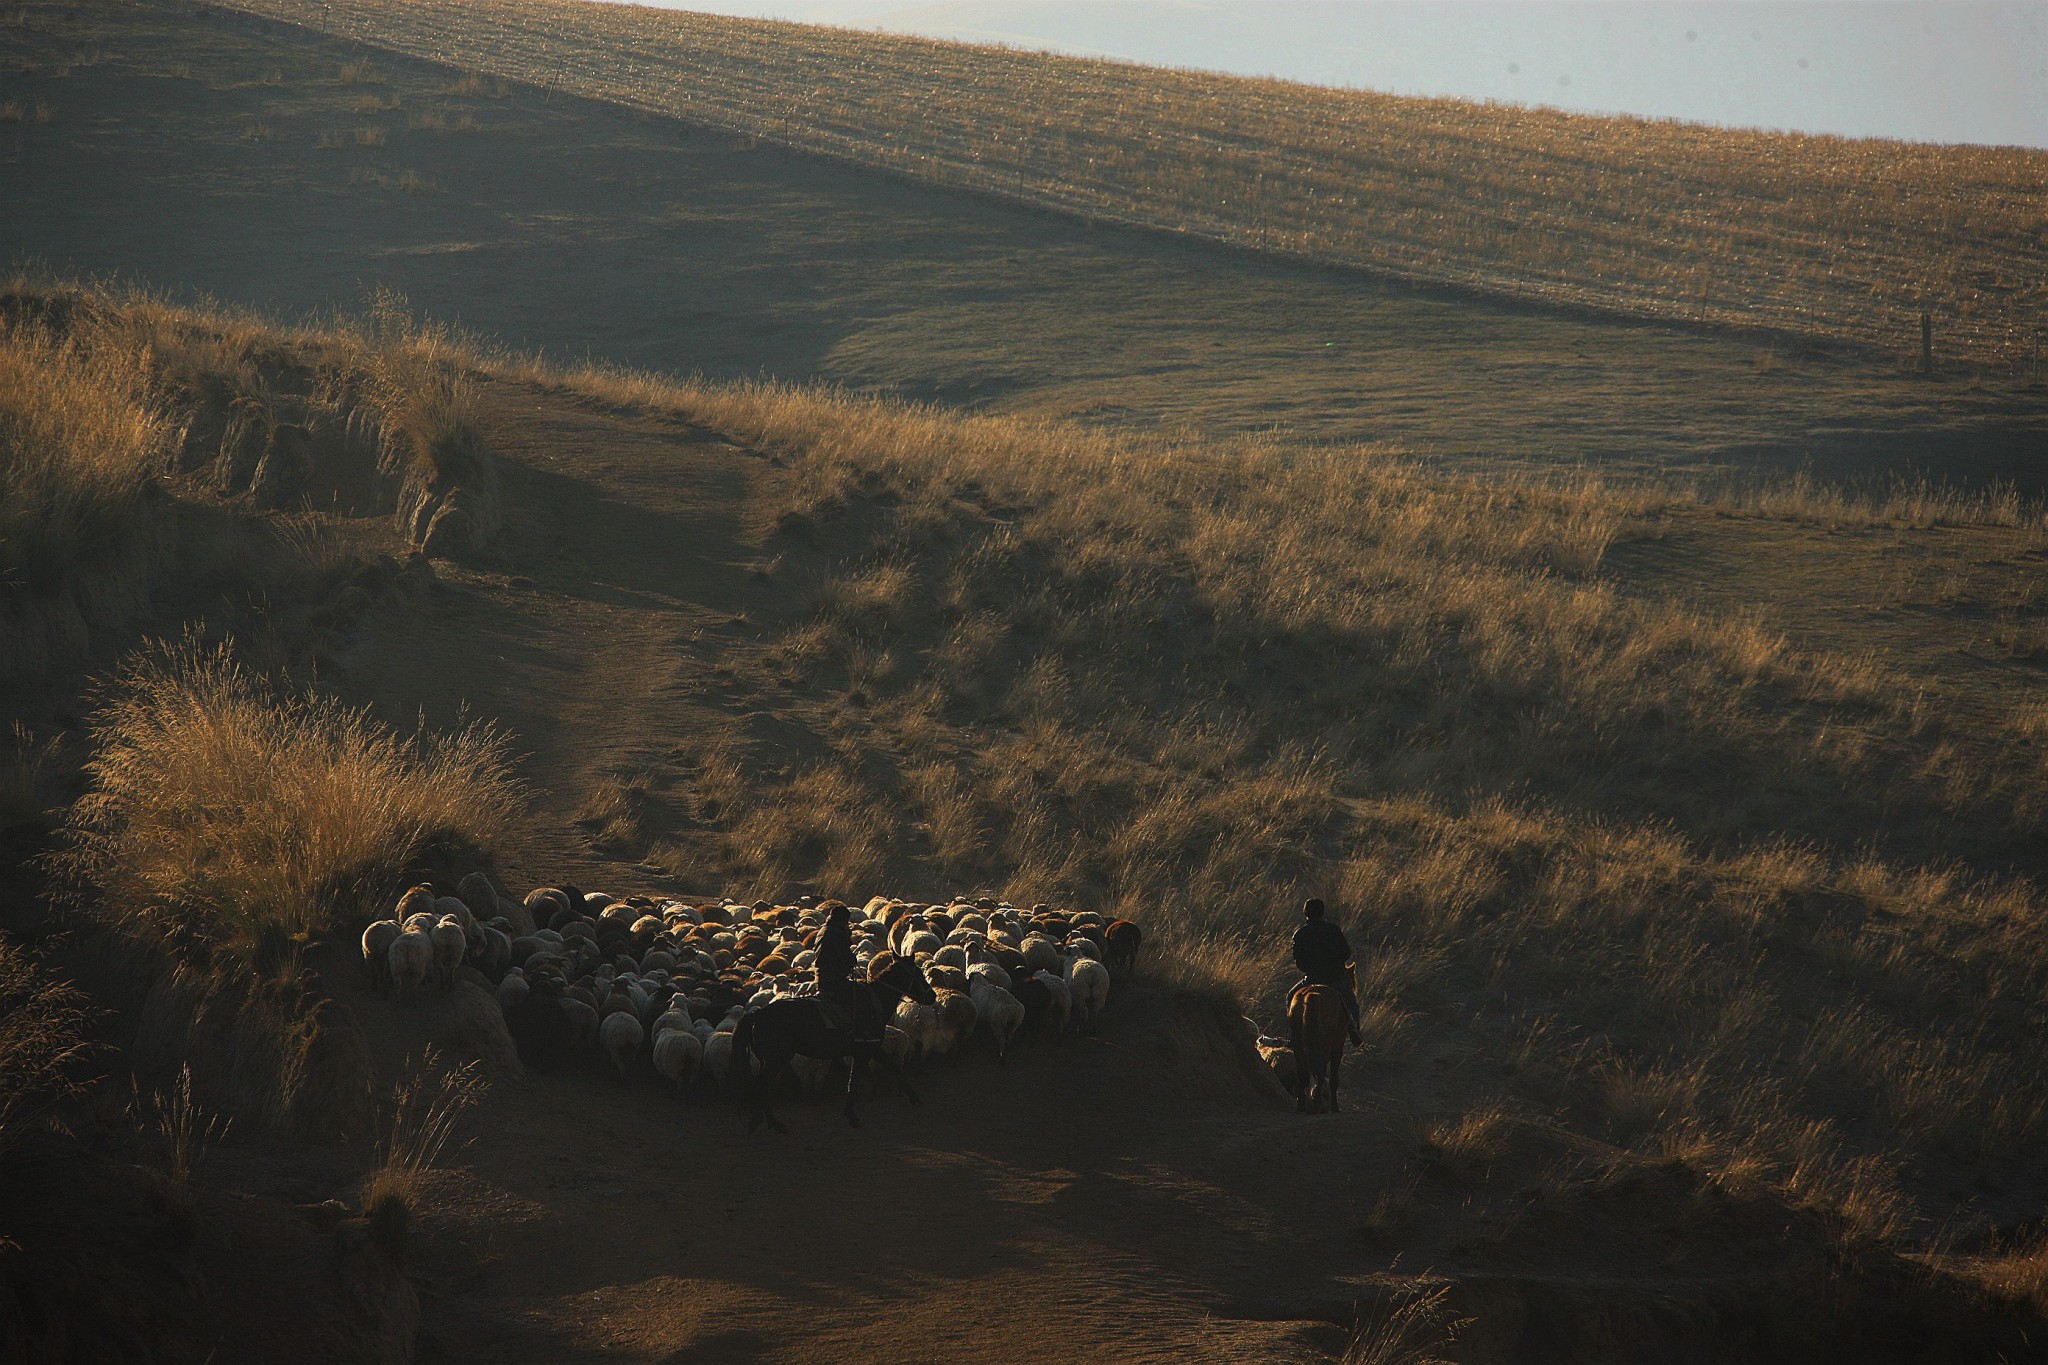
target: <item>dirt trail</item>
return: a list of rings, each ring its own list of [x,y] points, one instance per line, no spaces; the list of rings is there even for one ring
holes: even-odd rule
[[[421,1281],[431,1343],[445,1359],[803,1360],[1316,1358],[1337,1330],[1324,1321],[1352,1296],[1329,1272],[1350,1263],[1332,1212],[1393,1175],[1354,1160],[1337,1173],[1352,1198],[1311,1200],[1291,1193],[1296,1163],[1324,1165],[1334,1143],[1385,1151],[1388,1119],[1353,1115],[1309,1127],[1216,1054],[1217,1026],[1157,990],[1122,993],[1101,1036],[1035,1052],[1002,1069],[981,1056],[927,1075],[921,1109],[885,1093],[851,1132],[830,1105],[793,1108],[790,1136],[747,1139],[738,1109],[707,1099],[680,1102],[647,1076],[627,1085],[593,1069],[496,1086],[469,1130],[477,1139],[439,1180]],[[445,567],[426,603],[382,608],[338,660],[337,688],[394,718],[447,726],[466,714],[505,726],[526,754],[536,814],[507,871],[512,884],[568,878],[618,891],[676,885],[647,868],[607,861],[579,837],[571,819],[592,787],[609,772],[657,760],[714,711],[737,707],[711,675],[724,645],[762,633],[803,606],[787,575],[760,576],[779,471],[774,461],[687,426],[503,382],[486,388],[486,431],[502,458],[507,524],[492,568]],[[406,1011],[359,992],[352,999],[387,1065],[416,1050],[443,1025],[433,1004]]]

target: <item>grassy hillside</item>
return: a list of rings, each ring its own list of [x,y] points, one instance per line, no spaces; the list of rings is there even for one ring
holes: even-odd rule
[[[1934,312],[1947,351],[1970,364],[2016,373],[2038,365],[2048,153],[1748,132],[1351,92],[870,34],[566,0],[472,0],[460,5],[255,0],[248,9],[487,73],[703,122],[945,184],[1220,241],[1527,298],[1852,341],[1891,355],[1916,349],[1919,311]]]
[[[220,664],[142,671],[96,724],[95,792],[73,812],[87,872],[128,922],[179,923],[262,959],[265,915],[312,932],[303,950],[347,983],[345,927],[436,820],[500,837],[513,875],[741,896],[983,889],[1133,912],[1151,929],[1149,983],[1272,1018],[1292,903],[1328,895],[1365,953],[1368,1044],[1348,1083],[1376,1112],[1360,1124],[1275,1134],[1317,1163],[1367,1162],[1373,1178],[1307,1210],[1238,1167],[1260,1105],[1221,1097],[1187,1033],[1136,1034],[1069,1067],[1145,1057],[1163,1076],[1099,1072],[1106,1094],[1172,1093],[1223,1138],[1177,1157],[1233,1208],[1287,1209],[1316,1235],[1284,1260],[1332,1295],[1397,1251],[1488,1284],[1544,1246],[1558,1284],[1527,1292],[1550,1313],[1589,1275],[1631,1324],[1616,1342],[1668,1340],[1645,1304],[1681,1302],[1720,1322],[1747,1281],[1680,1265],[1614,1279],[1612,1246],[1677,1234],[1707,1268],[1749,1242],[1811,1250],[1866,1295],[1922,1257],[1900,1311],[1939,1312],[1960,1352],[2039,1292],[2035,1245],[2048,1065],[2042,1039],[2042,686],[1983,688],[1971,668],[1898,651],[1846,609],[1817,649],[1686,593],[1681,546],[1853,565],[1873,547],[1954,559],[1982,593],[2020,585],[2044,547],[2038,507],[1927,496],[1868,504],[1809,487],[1761,503],[1571,482],[1460,477],[1370,451],[1167,440],[787,386],[556,368],[410,330],[400,373],[421,394],[461,393],[469,439],[496,452],[502,531],[413,594],[365,603],[319,668],[324,690],[412,726],[488,721],[509,735],[538,814],[508,821],[496,751],[472,746],[437,767],[330,702],[273,704]],[[257,356],[281,399],[383,335],[377,327],[274,332],[249,319],[65,289],[15,305],[55,321],[43,349],[100,336],[179,338],[183,354]],[[526,1122],[582,1132],[595,1106],[638,1128],[643,1107],[609,1080],[600,1096],[542,1079],[501,1101]],[[1796,1357],[1824,1293],[1803,1260],[1762,1340]],[[1040,1068],[1037,1118],[1058,1120],[1059,1163],[1114,1170],[1074,1145],[1076,1092]],[[422,1018],[362,1000],[362,1026],[389,1055],[417,1044]],[[1176,1243],[1126,1229],[1155,1289],[1200,1262]],[[505,1200],[480,1190],[429,1216],[502,1237]],[[943,1105],[946,1142],[1023,1159],[958,1103]],[[484,1144],[465,1161],[513,1182],[536,1143]],[[335,405],[368,388],[339,374],[299,401]],[[1084,1300],[1115,1293],[1106,1272],[1089,1259]],[[1767,618],[1800,594],[1792,575],[1761,603]],[[202,823],[179,818],[188,790],[211,791]],[[494,1314],[466,1287],[440,1313]],[[1141,1118],[1106,1105],[1088,1121],[1116,1130]],[[721,1131],[716,1109],[685,1121],[700,1142]],[[389,527],[374,501],[340,520]],[[971,1068],[933,1085],[974,1094]],[[192,1031],[197,1056],[229,1037]],[[878,1302],[926,1304],[899,1285]],[[546,1313],[588,1311],[571,1292]]]
[[[2041,391],[1944,371],[1930,380],[1835,357],[1658,325],[1615,325],[1508,304],[1430,296],[1336,269],[1295,265],[1154,233],[1120,230],[930,186],[689,123],[467,74],[231,11],[83,0],[23,5],[0,29],[0,98],[48,108],[49,122],[0,123],[0,251],[89,276],[112,272],[290,316],[354,303],[377,284],[400,288],[423,310],[565,358],[589,355],[675,373],[815,379],[990,411],[1219,434],[1283,431],[1306,442],[1375,442],[1469,466],[1595,463],[1647,471],[1808,467],[1825,478],[2014,481],[2039,492],[2048,410]]]

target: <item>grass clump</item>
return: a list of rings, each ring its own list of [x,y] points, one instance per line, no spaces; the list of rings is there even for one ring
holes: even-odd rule
[[[373,1241],[388,1255],[403,1260],[424,1195],[423,1178],[444,1153],[460,1115],[480,1099],[486,1087],[473,1062],[443,1070],[431,1049],[395,1088],[377,1153],[377,1162],[365,1178],[361,1198],[362,1213]]]
[[[83,1032],[86,1019],[85,998],[72,986],[51,980],[14,945],[0,939],[0,1151],[13,1143],[49,1101],[70,1092],[72,1066],[90,1049]]]
[[[0,317],[0,593],[27,591],[47,598],[77,583],[79,567],[125,558],[145,517],[143,502],[153,480],[168,467],[174,427],[157,399],[145,356],[134,350],[61,339],[32,319]]]
[[[499,842],[521,801],[501,737],[475,725],[452,735],[404,739],[332,699],[309,695],[275,697],[226,650],[187,644],[155,651],[129,667],[115,696],[94,720],[89,793],[73,808],[64,863],[94,891],[105,913],[154,937],[174,941],[193,936],[251,951],[265,932],[301,936],[347,922],[388,890],[403,869],[434,848],[488,849]]]

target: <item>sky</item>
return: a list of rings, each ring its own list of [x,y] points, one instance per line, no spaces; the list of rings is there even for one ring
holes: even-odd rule
[[[906,5],[897,0],[655,0],[669,7],[834,24],[1413,94],[1444,95],[1842,135],[2048,147],[2048,0],[1355,0],[968,0]]]

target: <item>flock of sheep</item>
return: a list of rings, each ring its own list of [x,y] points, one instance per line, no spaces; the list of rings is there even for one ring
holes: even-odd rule
[[[544,886],[516,903],[500,896],[485,876],[471,873],[450,897],[419,884],[402,895],[391,917],[368,925],[360,944],[373,985],[405,997],[466,983],[493,993],[523,1063],[542,1069],[580,1054],[601,1053],[623,1078],[648,1067],[682,1092],[697,1084],[723,1090],[731,1073],[734,1029],[746,1011],[778,997],[813,993],[812,948],[833,902],[703,904]],[[885,1029],[884,1050],[902,1066],[965,1049],[979,1038],[1005,1060],[1014,1044],[1093,1027],[1107,1003],[1113,974],[1133,968],[1143,935],[1135,923],[1040,905],[1028,910],[984,899],[929,906],[878,897],[849,910],[856,959],[862,966],[885,950],[917,963],[934,989],[935,1005],[904,1000]],[[815,1098],[832,1063],[798,1057],[793,1065],[799,1085]]]

